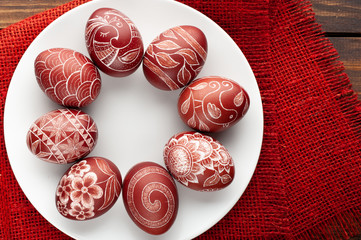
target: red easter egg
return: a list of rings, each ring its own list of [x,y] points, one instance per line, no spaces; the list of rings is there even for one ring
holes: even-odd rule
[[[42,160],[53,163],[64,164],[71,163],[84,157],[90,153],[96,145],[98,133],[97,127],[93,119],[87,114],[79,110],[71,109],[59,109],[47,113],[39,118],[31,125],[26,138],[28,147],[32,153]]]
[[[115,203],[119,197],[121,190],[122,178],[117,166],[109,160],[101,157],[88,157],[70,167],[65,173],[61,179],[56,189],[56,207],[60,214],[69,219],[82,221],[95,218],[107,212]]]
[[[146,79],[154,86],[163,90],[175,90],[183,87],[193,80],[201,70],[205,62],[207,55],[207,39],[203,32],[198,27],[185,25],[186,26],[177,26],[165,31],[155,38],[148,47],[145,53],[143,61],[143,69]]]
[[[125,15],[116,9],[108,8],[100,8],[93,12],[87,21],[85,33],[86,46],[91,58],[99,69],[110,76],[119,77],[124,77],[133,73],[139,66],[142,60],[144,49],[141,36],[135,24]]]
[[[178,210],[178,194],[175,182],[167,170],[158,164],[151,162],[143,162],[137,164],[132,168],[128,172],[124,179],[123,188],[123,199],[125,207],[130,217],[136,225],[144,231],[150,234],[157,235],[164,233],[171,227],[176,217]]]
[[[50,99],[59,104],[68,107],[83,107],[91,103],[96,99],[100,92],[101,86],[101,80],[99,72],[90,59],[80,53],[70,49],[58,48],[54,48],[42,52],[38,55],[35,61],[35,73],[37,81],[40,87]]]
[[[222,131],[236,124],[245,115],[249,108],[250,100],[247,92],[239,84],[232,80],[222,77],[212,76],[198,79],[189,84],[180,94],[178,102],[178,112],[183,122],[193,129],[204,132],[215,132]]]
[[[233,181],[235,169],[234,168],[234,163],[227,149],[220,143],[211,137],[197,132],[183,132],[173,136],[164,147],[164,160],[167,168],[175,179],[185,186],[191,189],[201,191],[214,191],[222,189],[228,186]]]

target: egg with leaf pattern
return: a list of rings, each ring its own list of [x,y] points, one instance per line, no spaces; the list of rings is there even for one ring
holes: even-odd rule
[[[178,101],[178,113],[185,124],[194,129],[203,132],[218,132],[230,128],[242,119],[248,111],[250,104],[250,99],[246,90],[233,80],[226,78],[217,76],[201,77],[194,81],[185,88],[183,90],[180,94]]]
[[[189,25],[181,25],[168,29],[157,36],[149,45],[144,55],[143,64],[143,71],[146,78],[153,86],[163,90],[175,90],[183,87],[192,81],[200,72],[207,58],[207,40],[205,34],[197,27]]]

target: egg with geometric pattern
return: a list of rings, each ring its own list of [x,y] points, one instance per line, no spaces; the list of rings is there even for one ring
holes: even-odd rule
[[[33,154],[42,160],[53,163],[60,164],[65,164],[74,162],[88,155],[94,148],[96,144],[98,135],[98,129],[93,119],[83,111],[74,109],[58,109],[47,113],[40,117],[31,125],[26,137],[27,146]]]

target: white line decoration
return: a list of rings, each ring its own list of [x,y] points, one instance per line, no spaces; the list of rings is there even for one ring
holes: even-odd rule
[[[144,73],[148,81],[156,87],[165,90],[175,90],[185,86],[195,78],[201,70],[207,57],[207,41],[202,31],[194,26],[178,26],[167,30],[156,37],[148,47],[144,55],[143,66]]]
[[[27,135],[27,144],[32,153],[44,161],[61,164],[71,163],[84,157],[94,148],[97,140],[97,128],[95,123],[89,115],[79,110],[69,109],[60,109],[49,112],[35,121],[30,128]]]
[[[108,160],[98,157],[90,157],[92,158],[87,158],[73,165],[64,175],[61,179],[57,187],[56,196],[57,210],[65,217],[76,220],[87,220],[99,216],[108,210],[113,205],[120,195],[121,189],[120,174],[113,171]]]
[[[97,69],[91,61],[82,54],[71,49],[59,48],[54,48],[42,52],[38,55],[35,61],[35,73],[37,81],[40,87],[52,100],[61,105],[69,107],[83,107],[93,102],[100,93],[101,83],[100,75]]]
[[[189,126],[194,129],[205,132],[215,132],[224,130],[232,126],[240,120],[245,115],[248,110],[250,102],[247,92],[237,83],[227,78],[212,76],[198,79],[190,84],[181,92],[178,103],[178,111],[183,121]]]
[[[175,135],[169,140],[164,149],[164,162],[174,178],[182,184],[192,189],[202,191],[213,191],[221,189],[227,186],[232,182],[234,175],[234,165],[233,160],[226,148],[212,137],[196,132],[184,132]]]
[[[135,25],[127,16],[115,9],[107,8],[100,8],[91,15],[87,23],[85,34],[86,45],[91,58],[102,71],[112,76],[121,77],[127,76],[135,71],[140,65],[143,55],[144,48],[141,36]]]

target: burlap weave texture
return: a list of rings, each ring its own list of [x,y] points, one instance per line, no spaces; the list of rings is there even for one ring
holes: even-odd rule
[[[249,239],[253,238],[274,239],[346,239],[361,233],[360,198],[361,187],[360,116],[361,105],[351,87],[348,77],[343,71],[343,64],[337,60],[339,56],[327,38],[323,37],[320,26],[316,24],[312,7],[308,1],[294,0],[244,0],[220,1],[182,0],[182,2],[198,10],[208,16],[221,26],[237,43],[247,58],[254,72],[261,91],[265,120],[264,139],[258,166],[246,191],[234,208],[216,225],[197,239]],[[15,180],[6,153],[4,139],[1,134],[0,191],[0,239],[68,239],[65,235],[47,222],[28,201]],[[34,16],[0,31],[0,77],[0,102],[1,126],[3,127],[3,112],[7,89],[16,66],[22,55],[35,37],[56,18],[67,11],[87,1],[83,0],[75,0],[70,3]]]

